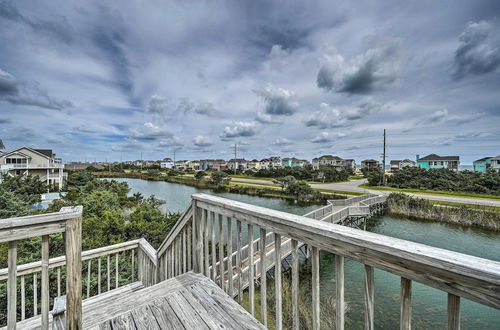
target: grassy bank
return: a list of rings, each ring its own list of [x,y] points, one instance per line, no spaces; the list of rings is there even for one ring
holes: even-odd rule
[[[388,212],[392,214],[413,217],[423,219],[446,222],[461,225],[479,227],[497,231],[500,231],[500,210],[487,207],[482,208],[478,206],[471,207],[461,204],[457,206],[445,205],[437,205],[429,201],[423,199],[411,197],[401,193],[393,193],[388,196]]]
[[[372,186],[364,184],[359,186],[359,187],[373,190],[397,192],[422,194],[443,196],[456,197],[470,198],[485,199],[500,200],[500,196],[494,195],[480,194],[460,192],[446,191],[442,191],[422,189],[414,189],[396,188],[384,187]]]
[[[250,195],[253,196],[279,198],[291,200],[295,200],[302,203],[309,204],[324,204],[329,199],[343,199],[345,196],[334,194],[319,194],[313,199],[304,200],[296,196],[289,195],[282,193],[278,186],[273,184],[271,185],[254,184],[247,182],[241,182],[241,184],[236,184],[232,183],[223,187],[218,187],[212,184],[208,178],[197,180],[193,177],[189,176],[178,176],[156,175],[151,175],[146,173],[132,172],[127,173],[119,172],[110,172],[105,171],[101,172],[95,172],[94,174],[102,178],[132,178],[153,181],[162,181],[187,185],[202,189],[209,189],[220,192],[225,192]]]

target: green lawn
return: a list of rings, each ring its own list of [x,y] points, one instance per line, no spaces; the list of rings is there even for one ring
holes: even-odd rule
[[[382,187],[370,186],[366,184],[363,184],[358,187],[369,189],[384,191],[402,192],[411,193],[423,194],[444,196],[455,197],[473,198],[484,199],[489,199],[500,200],[500,196],[492,195],[480,194],[461,192],[444,191],[440,191],[417,189],[408,189],[400,188]]]
[[[366,193],[356,192],[352,192],[336,190],[325,189],[315,188],[313,187],[314,190],[326,193],[335,194],[347,195],[354,196],[364,195]],[[282,187],[278,186],[280,185],[263,183],[251,182],[233,180],[230,182],[235,184],[252,185],[261,186],[266,187],[275,188],[277,189]]]

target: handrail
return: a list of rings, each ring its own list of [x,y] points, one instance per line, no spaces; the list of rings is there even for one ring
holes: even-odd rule
[[[82,261],[86,261],[90,259],[93,259],[98,257],[125,251],[136,248],[141,244],[143,239],[138,239],[129,241],[112,245],[90,250],[82,251]],[[41,261],[37,261],[28,263],[17,266],[17,276],[27,275],[41,271],[42,263]],[[66,258],[64,255],[48,259],[50,260],[48,265],[49,269],[60,267],[66,265]],[[8,268],[3,268],[5,269],[0,269],[0,281],[7,279],[8,272]]]
[[[284,235],[293,239],[304,242],[321,249],[394,273],[410,280],[414,280],[455,295],[469,299],[494,308],[500,309],[500,262],[493,261],[399,239],[342,226],[312,220],[308,218],[205,194],[196,194],[192,197],[200,208],[255,225],[280,235]]]
[[[186,223],[190,221],[192,216],[192,201],[179,218],[174,226],[170,231],[158,249],[158,257],[160,257],[164,254],[166,250],[184,227]]]

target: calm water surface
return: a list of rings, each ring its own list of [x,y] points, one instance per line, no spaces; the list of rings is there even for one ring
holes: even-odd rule
[[[493,260],[500,261],[500,234],[489,231],[461,227],[435,222],[410,220],[387,216],[380,216],[370,219],[367,230],[373,232]],[[318,207],[317,205],[309,206],[302,206],[286,200],[225,193],[215,193],[210,191],[173,183],[148,181],[137,179],[115,179],[127,182],[131,188],[131,193],[139,192],[146,196],[153,195],[166,201],[165,209],[169,212],[182,212],[189,204],[192,194],[202,192],[295,214],[304,214]],[[380,270],[375,270],[375,323],[377,329],[399,329],[400,301],[400,277]],[[447,296],[444,292],[413,282],[413,329],[446,329],[446,308]],[[364,320],[364,272],[363,265],[346,259],[345,271],[346,281],[345,294],[349,309],[347,313],[347,329],[362,329]],[[463,299],[461,309],[462,329],[500,329],[500,311]],[[321,260],[321,294],[323,301],[335,295],[335,262],[332,254],[322,252],[320,256]],[[301,275],[301,285],[308,286],[308,266],[307,261]]]

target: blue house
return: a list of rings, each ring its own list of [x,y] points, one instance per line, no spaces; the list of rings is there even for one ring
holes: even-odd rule
[[[486,173],[489,169],[491,166],[491,161],[493,157],[484,157],[473,162],[473,167],[475,172],[477,172]]]
[[[452,169],[450,170],[458,171],[460,163],[459,156],[440,156],[436,154],[430,154],[430,155],[420,158],[418,154],[416,157],[417,165],[422,168],[426,169],[443,168]]]

